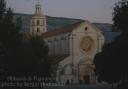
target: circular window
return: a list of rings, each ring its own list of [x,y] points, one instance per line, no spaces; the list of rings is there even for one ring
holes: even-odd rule
[[[85,31],[89,30],[87,29],[89,28],[85,27]]]
[[[90,36],[86,36],[82,38],[80,43],[80,47],[83,51],[87,52],[91,51],[94,47],[94,41]]]

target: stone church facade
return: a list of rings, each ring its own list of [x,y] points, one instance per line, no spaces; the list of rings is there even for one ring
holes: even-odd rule
[[[67,84],[65,83],[76,84],[80,83],[89,84],[96,84],[97,82],[96,75],[95,77],[94,69],[95,67],[93,63],[94,57],[96,53],[101,52],[102,46],[103,48],[104,43],[112,41],[118,34],[119,33],[115,32],[110,31],[110,30],[111,27],[109,25],[96,23],[92,23],[87,20],[81,20],[74,22],[74,23],[59,27],[52,30],[50,30],[48,29],[51,22],[47,22],[50,20],[41,12],[41,6],[39,2],[38,2],[35,7],[35,14],[30,16],[26,15],[23,16],[19,15],[14,16],[16,17],[15,19],[19,16],[24,17],[22,18],[23,24],[23,28],[26,32],[32,35],[40,35],[46,42],[49,48],[49,59],[53,65],[53,71],[52,76],[57,79],[55,80],[59,83],[62,83]],[[54,21],[52,22],[56,25]],[[106,28],[110,28],[109,29],[106,29]]]
[[[101,49],[104,43],[104,37],[101,31],[96,26],[92,24],[88,21],[83,21],[76,23],[64,28],[58,29],[55,30],[50,32],[46,32],[42,34],[43,38],[44,38],[48,45],[50,50],[49,52],[49,56],[54,57],[53,55],[55,55],[61,58],[61,56],[65,58],[61,59],[52,59],[56,61],[59,60],[56,74],[57,80],[58,82],[65,83],[67,82],[72,83],[77,83],[81,82],[82,83],[86,83],[90,84],[96,83],[96,79],[93,69],[94,71],[95,66],[93,64],[93,60],[96,53],[101,51]]]

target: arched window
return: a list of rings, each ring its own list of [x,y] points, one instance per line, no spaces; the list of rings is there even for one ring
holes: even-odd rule
[[[40,28],[37,28],[37,32],[40,32]]]
[[[85,31],[89,30],[88,29],[88,27],[85,27]]]
[[[37,21],[37,25],[40,25],[40,21],[38,19]]]

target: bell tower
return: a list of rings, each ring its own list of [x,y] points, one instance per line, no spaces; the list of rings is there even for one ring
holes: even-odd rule
[[[30,34],[33,35],[40,35],[45,32],[47,31],[47,27],[46,16],[42,14],[42,12],[41,5],[39,0],[37,0],[35,7],[35,12],[31,19],[30,24]]]
[[[35,5],[36,9],[35,7],[36,11],[35,9],[35,15],[41,15],[41,6],[39,0],[38,0],[36,6]]]

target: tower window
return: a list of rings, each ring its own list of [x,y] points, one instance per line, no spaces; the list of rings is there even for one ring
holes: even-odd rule
[[[40,25],[40,21],[38,19],[37,21],[37,25]]]
[[[37,32],[40,32],[40,28],[37,28]]]
[[[87,29],[89,28],[85,27],[85,31],[89,30]]]

